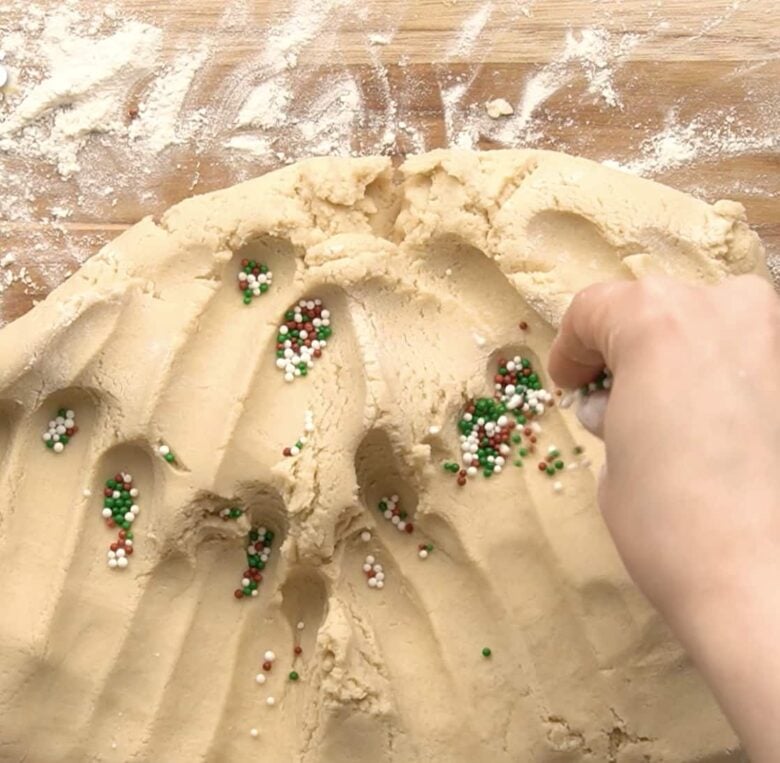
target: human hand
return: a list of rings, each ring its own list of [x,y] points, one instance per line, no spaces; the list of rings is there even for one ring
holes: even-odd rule
[[[630,575],[668,621],[708,678],[725,709],[756,760],[777,760],[780,753],[780,732],[775,722],[780,708],[780,658],[775,647],[780,630],[780,462],[780,301],[767,283],[754,276],[742,276],[714,286],[694,286],[663,278],[599,284],[579,292],[565,316],[550,357],[550,373],[560,386],[572,388],[588,383],[606,365],[614,375],[604,420],[606,467],[600,483],[599,501],[606,522]]]

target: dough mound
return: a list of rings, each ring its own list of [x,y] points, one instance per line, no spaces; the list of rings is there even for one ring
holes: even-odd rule
[[[190,199],[120,235],[33,310],[0,333],[0,760],[183,762],[257,760],[283,762],[721,761],[737,744],[714,702],[667,630],[628,580],[599,517],[594,488],[600,449],[567,410],[545,412],[540,447],[554,443],[569,460],[576,444],[591,458],[561,472],[558,490],[534,462],[459,486],[442,464],[459,456],[458,419],[468,398],[491,394],[497,357],[524,354],[542,374],[556,326],[575,291],[594,281],[661,273],[706,282],[763,268],[761,247],[734,201],[706,202],[589,161],[544,151],[436,152],[408,159],[396,172],[388,158],[311,159],[219,192]],[[289,383],[277,365],[277,330],[289,305],[317,298],[330,310],[333,334],[308,374]],[[101,514],[106,478],[131,472],[140,512],[133,524],[135,551],[124,570],[106,566],[108,544],[116,537]],[[276,534],[256,597],[233,598],[246,563],[247,532],[262,524]],[[245,305],[236,286],[243,259],[261,261],[274,273],[271,288]],[[40,439],[59,409],[73,410],[79,430],[58,454]],[[376,506],[396,493],[415,532],[398,532]],[[363,566],[369,553],[384,567],[384,588],[369,588]],[[277,653],[265,684],[255,683],[266,649]],[[307,420],[314,424],[299,454],[282,454],[300,438]],[[434,546],[426,560],[418,555],[420,543]],[[162,443],[175,455],[169,463],[159,454]],[[244,512],[223,520],[230,506]]]

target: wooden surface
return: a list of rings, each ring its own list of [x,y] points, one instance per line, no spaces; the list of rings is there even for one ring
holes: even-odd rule
[[[466,84],[461,106],[464,111],[497,96],[520,104],[528,79],[561,53],[567,31],[596,27],[617,36],[636,33],[639,37],[626,60],[614,66],[614,85],[622,106],[608,109],[600,98],[589,92],[585,75],[577,72],[540,107],[535,115],[539,128],[532,145],[626,163],[640,155],[642,144],[662,130],[671,113],[684,125],[732,113],[741,130],[776,136],[780,122],[778,12],[776,0],[681,1],[501,0],[486,4],[471,0],[397,2],[389,0],[365,0],[362,13],[342,13],[298,55],[296,99],[305,102],[325,82],[345,71],[359,83],[364,111],[350,137],[351,153],[375,150],[391,92],[398,119],[418,129],[428,149],[448,145],[441,91],[454,81]],[[20,315],[106,241],[147,214],[156,215],[185,196],[222,187],[281,165],[274,157],[234,160],[219,143],[196,146],[186,144],[165,150],[156,160],[153,176],[126,183],[120,194],[84,203],[77,178],[62,182],[51,169],[0,153],[0,162],[11,162],[30,177],[28,201],[32,213],[24,219],[0,219],[0,253],[16,252],[15,270],[25,266],[26,278],[17,279],[0,294],[0,322]],[[267,30],[291,15],[294,2],[243,2],[241,24],[224,23],[226,3],[217,0],[173,1],[130,0],[116,4],[122,16],[141,19],[164,29],[166,54],[191,50],[205,39],[213,43],[210,58],[186,108],[208,107],[215,123],[229,124],[240,104],[225,83],[235,82],[235,71],[257,80],[263,76],[254,63],[265,48]],[[745,203],[751,222],[771,253],[780,252],[780,166],[775,139],[762,150],[734,150],[698,156],[653,176],[711,201],[725,196]],[[488,4],[487,21],[472,50],[460,45],[465,21]],[[76,210],[64,221],[53,221],[50,207],[70,197]],[[387,152],[399,156],[414,150],[414,145],[401,130]],[[0,28],[15,29],[21,18],[18,10],[0,10]],[[389,45],[373,46],[366,43],[368,31],[389,33]],[[476,144],[483,149],[501,146],[494,139],[482,136]],[[119,179],[131,168],[118,162],[114,170]],[[286,141],[285,125],[275,128],[277,141]],[[21,188],[6,188],[5,193],[21,193]],[[135,95],[128,92],[128,108]]]

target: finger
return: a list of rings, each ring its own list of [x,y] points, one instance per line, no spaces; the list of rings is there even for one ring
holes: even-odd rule
[[[636,288],[636,282],[617,281],[592,285],[581,291],[575,296],[563,319],[560,331],[553,344],[549,362],[549,371],[555,383],[564,388],[577,388],[592,381],[605,366],[610,366],[614,372],[614,359],[610,357],[611,341],[616,328],[630,313],[632,294]]]

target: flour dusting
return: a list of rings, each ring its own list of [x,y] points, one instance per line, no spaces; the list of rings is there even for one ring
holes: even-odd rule
[[[743,0],[680,15],[652,6],[635,30],[599,1],[552,32],[546,7],[535,0],[475,3],[443,2],[441,24],[418,30],[417,5],[405,0],[391,7],[352,0],[293,0],[277,13],[247,0],[228,0],[216,18],[192,16],[184,30],[121,0],[102,7],[86,0],[67,0],[58,4],[8,0],[0,17],[0,60],[8,78],[0,98],[0,293],[41,297],[122,228],[146,214],[157,214],[182,197],[226,185],[310,155],[406,154],[444,145],[466,149],[539,146],[583,154],[636,174],[653,177],[777,150],[780,145],[780,96],[768,71],[769,54],[753,49],[725,75],[741,85],[742,104],[690,107],[687,99],[630,87],[626,73],[650,46],[669,38],[668,51],[686,51],[713,33],[721,40],[738,33]],[[778,187],[769,175],[722,176],[704,181],[695,172],[682,185],[711,201],[720,196],[770,198]],[[547,34],[551,43],[526,55],[525,45]],[[9,318],[0,297],[0,324]],[[420,41],[428,63],[419,67]],[[405,47],[417,35],[417,48]],[[658,108],[646,109],[648,97]]]

